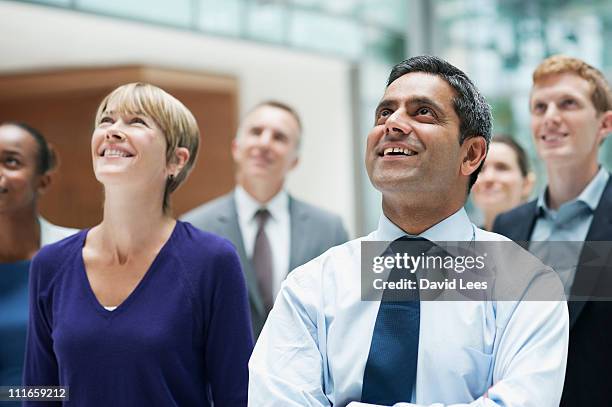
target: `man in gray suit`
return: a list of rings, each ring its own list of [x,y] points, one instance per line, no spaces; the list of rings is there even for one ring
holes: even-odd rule
[[[230,193],[192,210],[184,215],[183,219],[202,229],[224,236],[233,242],[239,254],[248,285],[252,319],[255,336],[259,335],[280,285],[289,271],[320,255],[329,248],[343,243],[349,239],[339,216],[293,198],[285,191],[284,186],[287,175],[298,163],[300,139],[302,129],[299,117],[291,107],[275,101],[266,101],[255,106],[245,117],[232,144],[232,153],[236,166],[236,188]]]

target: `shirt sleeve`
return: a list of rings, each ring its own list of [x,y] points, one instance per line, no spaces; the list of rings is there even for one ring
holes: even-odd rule
[[[253,341],[246,285],[237,254],[229,245],[217,255],[215,266],[218,276],[215,281],[212,294],[212,307],[209,324],[207,328],[206,351],[207,372],[209,372],[212,393],[215,406],[247,406],[248,371],[247,364],[253,348]]]
[[[338,219],[336,229],[336,234],[335,241],[334,245],[339,245],[344,243],[348,241],[348,234],[341,219],[339,217]]]
[[[256,345],[249,363],[249,405],[258,406],[312,406],[332,406],[323,389],[324,377],[324,357],[319,349],[324,349],[324,344],[319,344],[317,327],[322,327],[323,323],[316,320],[316,293],[321,293],[320,287],[313,291],[314,286],[308,287],[300,275],[304,275],[299,268],[292,272],[283,285]],[[307,271],[317,272],[312,268]]]
[[[513,308],[510,319],[501,333],[501,338],[494,362],[493,384],[486,393],[470,403],[448,404],[435,403],[427,404],[397,403],[393,407],[549,407],[558,407],[563,387],[567,357],[569,330],[569,322],[566,301],[533,301],[525,300],[517,303],[513,302],[498,303],[498,315],[508,312],[503,308]]]
[[[526,300],[518,303],[502,335],[495,361],[493,376],[493,384],[483,399],[488,402],[493,401],[492,405],[507,406],[544,406],[557,407],[560,401],[564,382],[569,336],[569,319],[566,301],[530,301]]]
[[[59,386],[58,365],[53,348],[51,313],[48,298],[48,292],[43,289],[43,270],[49,266],[41,251],[32,261],[30,268],[29,287],[29,317],[24,365],[23,382],[24,386]],[[43,406],[61,405],[61,403],[42,403],[38,401],[24,402],[24,406]]]

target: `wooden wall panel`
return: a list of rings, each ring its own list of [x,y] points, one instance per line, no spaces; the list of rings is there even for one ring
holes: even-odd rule
[[[0,121],[23,121],[40,130],[54,146],[59,155],[60,165],[54,176],[52,188],[41,199],[39,211],[52,222],[62,225],[80,228],[93,226],[101,220],[102,214],[103,190],[93,175],[90,152],[90,141],[96,109],[102,98],[117,86],[127,82],[146,81],[158,85],[181,100],[193,113],[198,122],[202,136],[200,152],[196,165],[187,181],[173,194],[172,205],[176,216],[231,189],[234,183],[230,144],[235,132],[237,117],[237,84],[235,79],[222,76],[145,67],[118,67],[31,73],[0,76]]]
[[[234,170],[231,152],[231,142],[236,132],[237,112],[237,100],[234,94],[220,93],[208,93],[204,99],[198,92],[183,90],[169,90],[191,110],[198,122],[201,135],[201,143],[197,162],[191,173],[183,185],[173,194],[172,205],[175,214],[181,214],[192,208],[227,192],[234,187]]]

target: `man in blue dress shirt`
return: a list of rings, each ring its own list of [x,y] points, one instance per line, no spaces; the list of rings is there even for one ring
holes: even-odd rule
[[[486,154],[491,130],[490,107],[466,75],[454,66],[436,57],[422,56],[408,59],[393,67],[384,95],[375,112],[375,124],[368,136],[365,162],[370,180],[382,194],[382,214],[376,231],[367,236],[336,247],[291,273],[283,285],[250,360],[249,404],[257,406],[320,406],[425,405],[553,407],[559,404],[564,377],[568,342],[568,315],[565,301],[410,301],[403,304],[361,300],[361,242],[402,240],[455,241],[508,241],[501,236],[478,229],[469,221],[463,206]],[[562,292],[561,282],[555,280],[558,290]]]

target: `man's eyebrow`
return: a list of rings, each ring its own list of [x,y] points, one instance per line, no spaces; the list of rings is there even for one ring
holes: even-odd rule
[[[570,99],[581,100],[583,97],[583,95],[573,94],[570,92],[564,92],[559,95],[559,99]]]
[[[438,103],[432,99],[428,97],[424,96],[417,96],[412,98],[411,98],[405,103],[412,105],[426,105],[432,108],[438,112],[438,113],[442,114],[444,111],[443,107]]]
[[[440,113],[444,112],[444,108],[437,102],[430,98],[426,96],[415,96],[408,99],[404,102],[408,105],[426,105],[432,108]],[[394,99],[382,99],[379,103],[376,109],[377,114],[381,109],[387,108],[391,108],[399,103]]]
[[[410,97],[406,100],[402,101],[401,102],[395,99],[384,99],[380,101],[375,111],[375,118],[377,119],[379,115],[381,110],[386,109],[384,108],[394,109],[398,103],[403,103],[407,106],[413,107],[414,105],[421,106],[426,106],[431,108],[435,113],[438,119],[438,120],[445,121],[448,115],[445,111],[442,105],[437,102],[431,98],[427,96],[421,95],[415,95],[417,96]]]
[[[391,99],[384,99],[379,102],[375,110],[376,117],[379,113],[382,109],[388,108],[391,108],[397,104],[397,102]]]

